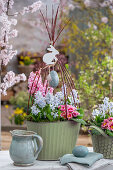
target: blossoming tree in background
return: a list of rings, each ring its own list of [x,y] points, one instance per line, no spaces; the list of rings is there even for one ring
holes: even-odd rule
[[[41,1],[36,2],[31,5],[27,7],[24,7],[22,11],[18,12],[15,13],[10,15],[9,12],[10,9],[10,12],[13,6],[14,2],[13,0],[1,0],[0,3],[0,23],[2,24],[0,38],[0,67],[1,65],[0,73],[2,70],[2,65],[4,65],[6,66],[13,57],[17,54],[17,50],[13,50],[13,48],[11,44],[9,42],[10,39],[13,38],[17,37],[17,35],[18,31],[12,27],[15,26],[17,23],[17,18],[16,20],[17,15],[23,15],[30,12],[32,13],[37,11],[41,7],[42,3]],[[26,76],[23,74],[21,74],[16,76],[14,72],[10,71],[4,76],[3,81],[0,85],[0,92],[5,95],[7,94],[6,92],[8,88],[21,81],[25,81],[26,80]]]

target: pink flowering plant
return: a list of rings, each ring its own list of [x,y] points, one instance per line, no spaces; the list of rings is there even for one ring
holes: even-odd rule
[[[90,125],[91,125],[90,127],[92,128],[91,133],[94,134],[99,134],[97,135],[103,134],[104,136],[109,135],[109,136],[113,136],[113,102],[109,101],[109,98],[105,97],[103,101],[103,104],[100,104],[98,108],[99,109],[94,109],[92,113],[92,118],[90,122],[89,120]]]
[[[64,90],[62,86],[62,90],[55,93],[53,88],[48,86],[48,82],[46,79],[44,83],[42,82],[42,78],[40,72],[40,71],[35,73],[33,72],[31,72],[28,81],[28,87],[32,102],[32,106],[29,109],[29,114],[27,117],[27,119],[31,121],[38,122],[51,121],[49,122],[58,121],[62,121],[66,120],[66,113],[67,115],[67,119],[70,120],[74,120],[83,124],[84,124],[84,121],[82,120],[84,113],[82,108],[77,108],[77,106],[75,106],[74,101],[79,104],[78,93],[74,88],[68,97],[66,106],[65,103]],[[66,87],[65,85],[65,89],[66,91]],[[72,95],[73,92],[73,97]],[[73,98],[74,95],[74,100]]]

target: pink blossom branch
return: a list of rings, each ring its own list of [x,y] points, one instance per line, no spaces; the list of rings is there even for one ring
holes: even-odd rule
[[[32,13],[37,11],[41,7],[42,3],[41,1],[36,2],[31,5],[27,7],[24,7],[22,11],[18,12],[17,12],[13,15],[9,15],[8,10],[12,8],[14,3],[14,0],[1,0],[0,3],[0,21],[2,24],[1,30],[0,43],[0,50],[1,48],[0,55],[0,66],[1,68],[1,65],[7,65],[10,60],[17,54],[17,52],[16,50],[12,50],[12,45],[10,45],[9,40],[11,38],[13,38],[17,36],[17,30],[15,29],[11,30],[13,25],[15,26],[17,24],[17,20],[15,19],[9,19],[9,16],[17,16],[19,14],[24,15],[26,13],[30,12]],[[26,78],[24,74],[21,74],[17,76],[16,77],[14,72],[10,71],[5,76],[3,80],[3,83],[0,84],[0,92],[4,94],[5,95],[7,94],[6,90],[10,87],[14,85],[16,83],[20,83],[18,82],[22,80],[25,81],[26,79]],[[1,69],[0,69],[0,73],[1,73]]]
[[[18,83],[21,81],[25,81],[26,80],[26,76],[23,74],[19,74],[21,75],[16,76],[14,72],[10,71],[5,75],[5,77],[3,79],[3,83],[0,84],[0,93],[5,94],[3,95],[7,95],[7,92],[6,92],[8,88],[9,88]]]

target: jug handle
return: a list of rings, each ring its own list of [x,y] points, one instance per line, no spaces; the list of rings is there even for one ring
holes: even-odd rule
[[[37,158],[42,149],[43,145],[43,140],[41,136],[37,135],[34,134],[33,137],[36,138],[37,142],[38,140],[38,149],[35,153],[34,156]]]

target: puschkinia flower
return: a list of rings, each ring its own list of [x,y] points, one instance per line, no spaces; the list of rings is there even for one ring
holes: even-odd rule
[[[52,93],[47,93],[45,97],[45,99],[47,103],[48,104],[52,104],[54,101],[54,97]]]
[[[94,109],[92,113],[93,118],[94,117],[99,115],[100,113],[98,109]]]
[[[34,104],[31,108],[31,110],[32,114],[37,115],[38,115],[38,114],[40,111]]]
[[[69,101],[70,99],[70,104],[74,106],[76,102],[77,103],[80,103],[78,96],[78,94],[77,90],[73,89],[72,88],[72,92],[70,92]]]
[[[67,108],[67,116],[68,120],[69,120],[74,117],[76,117],[81,114],[78,112],[77,112],[76,108],[70,105],[67,105],[67,107],[65,107],[65,105],[61,105],[57,107],[60,109],[61,113],[61,118],[62,116],[65,120],[66,116],[66,108]]]
[[[108,129],[109,121],[108,119],[104,119],[104,123],[103,121],[101,127],[104,129]]]
[[[94,109],[92,113],[92,115],[94,118],[99,115],[102,116],[104,116],[104,118],[106,114],[110,114],[108,115],[111,116],[113,115],[113,102],[110,102],[108,97],[105,97],[102,104],[99,105],[98,109]]]

